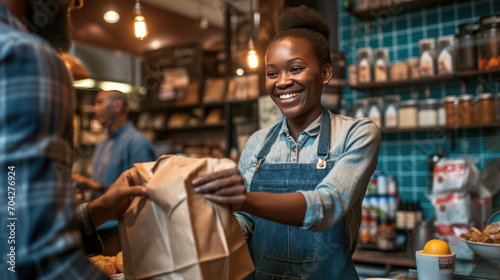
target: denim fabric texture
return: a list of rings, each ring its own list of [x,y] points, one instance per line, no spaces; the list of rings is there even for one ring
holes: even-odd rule
[[[376,165],[380,141],[380,132],[374,123],[366,119],[355,119],[333,114],[324,109],[324,126],[320,115],[301,135],[296,143],[289,134],[285,119],[274,127],[256,132],[249,140],[241,157],[239,167],[249,191],[270,192],[276,193],[301,192],[308,203],[303,227],[297,228],[280,224],[249,215],[241,212],[236,214],[249,244],[256,271],[249,279],[358,279],[350,254],[355,250],[361,217],[361,202],[366,190],[366,186]],[[322,149],[328,151],[329,146],[326,169],[317,169],[318,155]],[[320,141],[320,135],[330,135]]]

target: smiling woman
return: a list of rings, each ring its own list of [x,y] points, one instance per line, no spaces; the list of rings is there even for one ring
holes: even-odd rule
[[[234,211],[247,240],[256,269],[252,277],[259,279],[358,279],[351,257],[357,243],[361,218],[361,204],[368,183],[377,163],[380,140],[380,132],[375,124],[367,119],[355,119],[333,114],[321,106],[322,87],[329,82],[332,76],[328,40],[330,28],[317,12],[304,6],[285,9],[278,21],[277,34],[268,47],[265,65],[266,73],[266,90],[285,117],[282,121],[273,126],[256,132],[249,139],[241,156],[238,168],[211,174],[194,180],[195,192],[206,194],[206,198],[216,203],[230,206]]]

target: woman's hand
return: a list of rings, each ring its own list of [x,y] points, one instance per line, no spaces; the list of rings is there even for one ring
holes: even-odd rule
[[[192,183],[195,188],[195,193],[201,194],[205,194],[205,198],[215,203],[223,205],[228,205],[232,211],[240,211],[244,206],[246,199],[246,188],[244,181],[237,168],[234,168],[221,171],[204,176],[199,177],[193,180]]]

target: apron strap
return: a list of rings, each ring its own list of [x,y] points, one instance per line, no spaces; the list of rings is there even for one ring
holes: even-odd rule
[[[329,114],[327,109],[322,109],[322,118],[320,127],[320,131],[318,148],[317,152],[318,160],[318,166],[325,162],[327,158],[329,150],[330,141],[330,130],[331,132],[330,123],[330,119]],[[265,143],[263,147],[258,154],[257,158],[258,162],[257,170],[259,169],[260,165],[265,158],[272,146],[275,142],[279,135],[282,123],[280,121],[269,131],[265,139]]]

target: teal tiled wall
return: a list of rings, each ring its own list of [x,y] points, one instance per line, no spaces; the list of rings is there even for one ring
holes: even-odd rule
[[[478,1],[458,1],[445,5],[436,5],[432,7],[410,12],[402,12],[394,16],[384,17],[370,21],[363,21],[346,12],[342,7],[342,1],[338,1],[339,21],[338,31],[339,41],[339,49],[346,54],[348,66],[357,62],[357,49],[369,46],[373,48],[385,47],[389,48],[390,62],[405,61],[409,58],[419,56],[418,41],[424,38],[436,38],[446,35],[456,34],[460,24],[479,20],[481,16],[500,12],[500,0],[480,0]],[[427,173],[427,156],[437,151],[437,146],[441,146],[447,155],[453,157],[469,156],[477,161],[476,165],[480,171],[491,158],[500,157],[500,128],[479,128],[456,131],[454,136],[447,130],[440,130],[417,132],[383,133],[382,142],[377,170],[396,175],[398,179],[398,191],[403,200],[420,201],[424,209],[424,220],[433,217],[432,207],[426,196],[428,182]],[[346,102],[346,107],[351,107],[355,100],[369,96],[400,95],[402,100],[410,99],[410,93],[417,91],[420,99],[425,99],[424,90],[430,88],[430,97],[440,99],[447,95],[461,95],[463,86],[458,82],[448,82],[430,86],[425,85],[373,91],[370,94],[345,87],[343,91],[343,98]],[[483,84],[484,92],[500,93],[499,79],[487,81],[473,81],[466,84],[466,93],[477,94],[480,89],[479,84]],[[500,204],[498,194],[495,198],[495,204]],[[455,143],[454,150],[451,144],[453,139]]]

